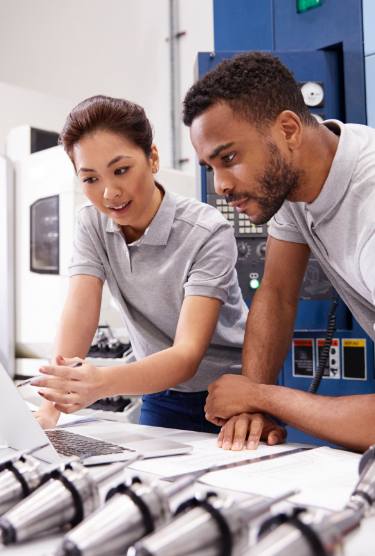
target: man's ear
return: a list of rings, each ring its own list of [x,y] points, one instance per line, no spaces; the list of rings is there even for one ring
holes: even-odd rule
[[[303,127],[300,119],[293,111],[286,110],[279,114],[275,122],[274,129],[278,135],[281,140],[285,142],[286,146],[291,150],[296,150],[300,148],[302,141],[303,131]]]

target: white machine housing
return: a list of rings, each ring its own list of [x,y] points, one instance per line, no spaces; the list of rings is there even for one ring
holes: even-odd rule
[[[86,198],[81,191],[72,165],[62,147],[55,147],[30,155],[15,162],[15,196],[16,216],[15,220],[16,284],[16,348],[18,357],[49,358],[61,312],[66,298],[68,286],[68,264],[71,257],[75,223],[75,207],[86,202]],[[34,273],[30,269],[30,208],[38,199],[59,195],[59,275]]]

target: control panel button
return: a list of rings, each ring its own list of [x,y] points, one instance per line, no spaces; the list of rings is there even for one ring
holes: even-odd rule
[[[246,244],[240,244],[242,243],[238,244],[238,251],[241,256],[245,256],[247,253],[247,248]]]
[[[254,290],[258,288],[260,284],[259,280],[255,279],[251,279],[249,284],[250,288],[250,289]]]
[[[258,255],[261,259],[264,259],[265,257],[266,247],[266,243],[265,241],[261,243],[258,246],[256,251]]]

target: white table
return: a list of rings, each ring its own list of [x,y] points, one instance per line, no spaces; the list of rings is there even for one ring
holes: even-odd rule
[[[360,529],[352,533],[346,544],[345,551],[345,556],[373,556],[375,543],[375,517],[364,520]],[[56,534],[32,542],[6,547],[0,547],[0,556],[6,556],[10,555],[19,556],[51,556],[57,548],[63,535],[61,534]],[[186,490],[179,500],[174,501],[176,504],[192,495],[198,491],[205,492],[213,489],[201,483],[196,483],[187,494]],[[239,500],[244,499],[250,495],[220,488],[214,490],[224,496],[231,495]],[[86,429],[91,431],[93,426],[92,423],[73,427],[71,430],[84,433]],[[274,507],[274,512],[278,513],[291,507],[291,503],[283,502]],[[155,436],[161,436],[174,431],[164,429],[154,428]],[[139,476],[145,478],[157,478],[152,473],[138,472]],[[195,433],[193,435],[196,440],[202,439],[208,439],[207,434]],[[109,432],[114,425],[112,421],[105,424],[100,423],[100,429],[103,430],[103,426],[108,427]],[[124,427],[139,431],[139,425],[123,424]],[[255,528],[258,524],[254,523],[252,538],[256,533]],[[151,428],[147,427],[149,433]],[[283,461],[287,461],[286,457]],[[258,523],[262,521],[261,518]]]

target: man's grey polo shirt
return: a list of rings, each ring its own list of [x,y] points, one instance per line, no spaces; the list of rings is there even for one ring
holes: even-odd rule
[[[131,244],[127,245],[120,226],[89,203],[78,208],[73,257],[70,266],[70,276],[82,274],[95,276],[107,282],[126,324],[137,360],[171,347],[173,343],[184,296],[191,295],[217,298],[223,302],[217,326],[209,348],[194,378],[172,389],[187,392],[204,391],[214,381],[226,373],[241,374],[241,361],[243,340],[248,310],[243,300],[238,283],[236,269],[237,249],[231,226],[218,210],[194,199],[188,199],[166,190],[160,208],[142,238]]]
[[[354,316],[370,337],[374,340],[375,306],[375,130],[369,127],[355,124],[344,124],[334,119],[323,123],[340,137],[338,148],[328,177],[319,196],[311,203],[294,203],[286,201],[272,220],[270,234],[274,238],[285,241],[308,244],[311,250],[332,283]]]

